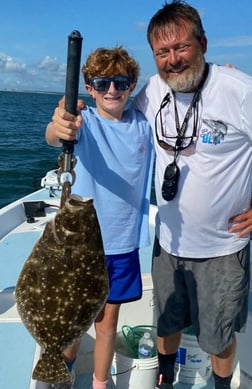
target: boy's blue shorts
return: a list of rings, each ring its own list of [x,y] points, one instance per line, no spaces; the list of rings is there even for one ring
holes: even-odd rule
[[[139,250],[135,249],[134,251],[127,253],[115,255],[106,255],[106,261],[108,270],[109,278],[109,284],[110,292],[108,298],[107,303],[111,303],[118,304],[137,300],[142,297],[142,283],[140,267],[139,254]]]

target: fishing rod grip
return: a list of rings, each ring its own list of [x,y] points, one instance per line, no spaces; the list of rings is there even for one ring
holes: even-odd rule
[[[66,75],[65,98],[65,107],[66,111],[72,114],[76,115],[77,111],[77,105],[79,84],[80,68],[81,55],[82,41],[82,37],[79,31],[75,30],[69,35],[68,40],[67,65]]]
[[[72,114],[76,115],[77,111],[77,105],[79,84],[80,68],[81,55],[82,43],[82,37],[79,31],[75,30],[68,36],[67,64],[66,74],[65,97],[65,107],[66,111]],[[74,144],[78,142],[74,141],[67,141],[60,139],[63,145],[63,149],[65,153],[73,154]]]

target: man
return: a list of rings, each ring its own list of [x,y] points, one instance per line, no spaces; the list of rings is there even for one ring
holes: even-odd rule
[[[159,212],[156,228],[156,238],[153,254],[153,281],[157,307],[159,375],[156,388],[173,389],[176,354],[181,338],[181,331],[186,327],[192,325],[202,349],[211,355],[215,389],[230,389],[236,349],[235,331],[244,332],[248,309],[249,279],[249,242],[252,225],[251,195],[252,189],[252,77],[233,69],[207,64],[204,57],[207,49],[207,41],[198,12],[184,2],[174,1],[163,6],[152,18],[149,24],[147,35],[157,66],[158,74],[152,77],[135,99],[135,104],[145,115],[154,130],[156,157],[155,187]]]

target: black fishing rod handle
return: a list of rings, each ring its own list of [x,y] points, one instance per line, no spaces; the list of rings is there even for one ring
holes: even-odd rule
[[[77,110],[77,105],[79,85],[80,67],[81,56],[82,42],[82,37],[79,31],[75,30],[69,35],[68,40],[67,65],[66,75],[65,98],[65,109],[70,113],[75,115]]]

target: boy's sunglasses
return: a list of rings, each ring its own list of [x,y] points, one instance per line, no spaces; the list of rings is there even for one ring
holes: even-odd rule
[[[124,76],[118,75],[119,76],[109,77],[92,77],[90,80],[90,84],[95,90],[99,92],[103,92],[109,90],[111,82],[115,83],[114,84],[115,89],[120,91],[124,91],[128,90],[133,80],[132,77],[128,76]]]

